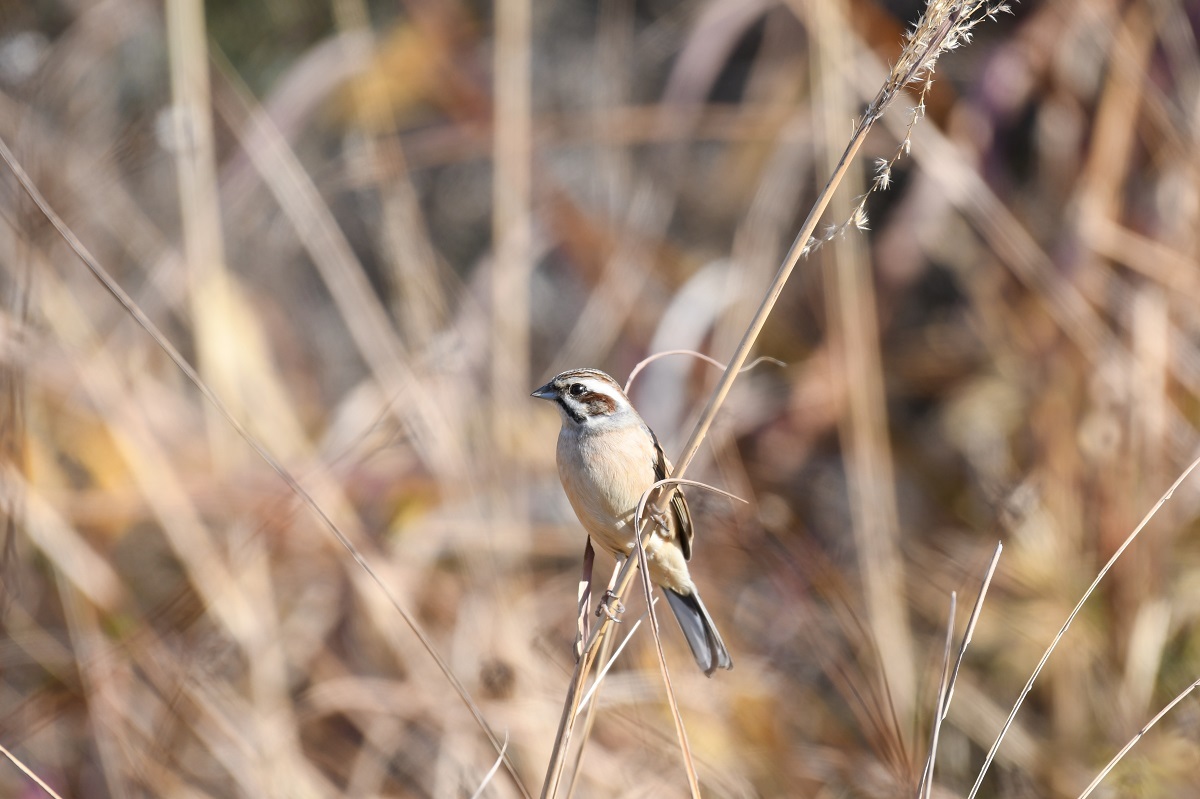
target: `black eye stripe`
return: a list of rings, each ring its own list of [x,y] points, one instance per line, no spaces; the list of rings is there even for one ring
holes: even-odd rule
[[[560,396],[556,400],[558,404],[571,419],[577,424],[582,424],[586,422],[586,417],[578,412],[568,405],[566,401]]]

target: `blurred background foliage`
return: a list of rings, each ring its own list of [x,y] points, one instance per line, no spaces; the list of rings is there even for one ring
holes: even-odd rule
[[[502,737],[525,785],[539,787],[570,671],[581,533],[559,489],[553,462],[558,419],[526,394],[559,369],[595,365],[622,379],[649,353],[683,347],[726,358],[920,6],[914,0],[500,0],[495,4],[454,0],[41,0],[0,3],[0,133],[67,223],[249,428],[298,477],[417,620]],[[1200,7],[1190,0],[1047,0],[1020,4],[941,60],[908,156],[868,204],[869,230],[834,238],[799,268],[756,349],[785,362],[741,377],[692,475],[751,500],[747,509],[692,491],[698,534],[693,570],[734,654],[735,670],[704,679],[669,622],[663,626],[670,665],[708,796],[912,796],[928,741],[951,592],[958,592],[957,635],[997,540],[1006,546],[942,733],[935,795],[964,796],[1019,689],[1087,584],[1197,451],[1200,416]],[[149,338],[90,276],[5,172],[2,195],[4,600],[0,644],[0,741],[65,796],[471,796],[497,756],[403,619],[335,539],[209,407]],[[1200,493],[1186,481],[1103,582],[1050,661],[982,787],[983,797],[1075,796],[1136,729],[1200,674]],[[643,627],[608,679],[579,773],[578,796],[676,796],[686,791],[652,648]],[[1149,734],[1106,781],[1106,796],[1179,797],[1200,791],[1200,709],[1191,697]],[[717,371],[678,356],[651,364],[630,392],[670,454],[678,451]],[[837,225],[904,136],[914,99],[902,97],[871,138],[825,221]],[[0,766],[0,796],[36,796],[39,791],[11,765]],[[484,795],[518,795],[502,771]],[[645,610],[631,601],[622,632]]]

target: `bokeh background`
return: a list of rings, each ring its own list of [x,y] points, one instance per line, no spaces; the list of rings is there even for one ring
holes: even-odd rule
[[[649,353],[685,347],[726,359],[920,7],[916,0],[211,0],[40,0],[0,3],[0,134],[64,220],[247,427],[306,487],[430,638],[498,733],[530,791],[539,789],[569,677],[582,535],[561,493],[553,462],[558,416],[527,393],[560,369],[593,365],[622,379]],[[691,491],[698,531],[693,571],[734,655],[735,670],[705,679],[667,618],[663,639],[707,796],[911,797],[927,747],[952,591],[960,636],[995,544],[1006,545],[941,734],[936,796],[964,796],[1027,676],[1084,589],[1200,446],[1200,6],[1190,0],[1047,0],[1016,5],[943,59],[891,188],[869,198],[869,230],[833,238],[797,269],[755,351],[782,360],[742,376],[690,474],[750,500],[747,507]],[[64,796],[471,797],[497,755],[386,594],[86,270],[4,170],[1,199],[4,557],[0,652],[0,741]],[[1049,661],[983,784],[982,797],[1075,797],[1136,729],[1200,674],[1200,493],[1186,481],[1116,565]],[[580,769],[576,796],[679,796],[687,791],[652,647],[643,625],[607,680]],[[1200,700],[1188,698],[1147,735],[1105,782],[1104,796],[1177,797],[1200,793]],[[719,372],[691,358],[673,357],[649,365],[630,393],[671,454],[677,453]],[[841,224],[870,180],[874,161],[896,153],[916,101],[902,96],[874,132],[824,221]],[[0,760],[0,796],[41,795],[12,764]],[[519,795],[502,771],[482,795]],[[645,611],[634,598],[621,632]]]

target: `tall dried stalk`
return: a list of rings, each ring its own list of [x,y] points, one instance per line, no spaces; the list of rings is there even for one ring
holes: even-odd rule
[[[846,413],[839,414],[839,430],[850,502],[850,518],[858,564],[867,623],[879,654],[876,671],[886,683],[894,714],[902,720],[910,717],[914,702],[913,642],[907,607],[892,453],[890,445],[874,278],[865,241],[856,236],[848,236],[842,246],[824,251],[822,261],[829,348],[854,390],[848,393]],[[848,83],[852,46],[844,14],[846,4],[831,0],[810,6],[808,15],[817,34],[813,54],[823,132],[819,138],[826,158],[832,159],[847,117],[852,114],[854,93]],[[865,220],[864,198],[855,203],[844,191],[830,202],[835,218]],[[847,188],[856,193],[863,191],[861,168],[848,175]]]
[[[396,418],[410,430],[414,443],[423,460],[445,479],[461,479],[469,461],[446,412],[423,385],[409,352],[396,335],[385,308],[371,286],[365,270],[317,188],[282,135],[237,76],[235,70],[218,50],[210,54],[221,82],[214,98],[217,113],[233,127],[256,170],[293,226],[302,245],[310,255],[366,364],[386,394],[395,398],[394,407],[404,406],[409,412]]]
[[[530,0],[502,0],[496,7],[495,97],[493,162],[494,166],[492,232],[494,262],[491,271],[491,364],[493,449],[499,459],[498,469],[515,450],[522,425],[529,374],[530,273],[532,268],[531,189],[531,162],[532,152],[530,32],[532,21]],[[497,501],[505,514],[514,514],[514,521],[525,515],[515,506],[519,492],[499,492]],[[513,529],[524,529],[527,525],[516,523]]]
[[[941,679],[936,712],[932,726],[930,747],[918,791],[918,799],[929,799],[932,795],[934,771],[941,727],[947,717],[950,703],[953,698],[954,690],[967,649],[971,642],[989,588],[1003,550],[1003,543],[998,543],[995,549],[967,623],[953,666],[948,673],[944,672]],[[956,601],[952,593],[949,632],[952,632]],[[945,662],[949,665],[949,654],[947,650]]]
[[[357,82],[351,89],[355,123],[361,135],[351,145],[360,149],[363,160],[370,165],[369,176],[383,222],[380,228],[380,249],[387,255],[388,300],[411,352],[422,353],[447,317],[447,298],[443,290],[437,255],[411,174],[392,108],[382,109],[363,84]],[[371,37],[371,19],[366,0],[333,0],[334,21],[344,37]]]
[[[60,795],[53,790],[47,783],[4,746],[0,745],[0,753],[16,766],[23,773],[47,794],[54,799],[61,799]]]
[[[1042,656],[1015,702],[998,735],[988,752],[967,799],[973,799],[977,794],[1003,739],[1012,725],[1016,716],[1049,658],[1072,624],[1084,605],[1114,565],[1188,476],[1200,465],[1200,457],[1196,457],[1186,468],[1115,551],[1080,598]]]
[[[704,409],[676,465],[676,474],[681,476],[695,457],[715,417],[796,265],[814,245],[813,233],[832,196],[871,129],[904,87],[919,81],[925,83],[930,79],[936,60],[943,53],[969,41],[970,32],[982,19],[1008,10],[1006,5],[993,5],[974,0],[931,0],[923,16],[909,36],[900,57],[854,131],[832,174],[820,193],[728,364],[726,370]]]
[[[91,274],[135,322],[149,335],[156,345],[245,443],[269,466],[333,536],[380,591],[418,639],[497,752],[503,750],[501,742],[464,686],[438,651],[418,621],[360,551],[293,474],[246,427],[143,310],[91,253],[48,202],[2,138],[0,138],[0,157],[26,194]],[[506,770],[523,796],[529,796],[510,758],[506,753],[504,757]],[[148,497],[155,496],[154,492],[147,492]]]
[[[1111,771],[1151,728],[1200,685],[1200,680],[1196,680],[1189,685],[1167,704],[1129,740],[1126,744],[1109,762],[1079,796],[1078,799],[1087,799]]]
[[[956,617],[957,603],[957,592],[951,592],[942,667],[938,682],[938,690],[933,723],[931,727],[930,747],[926,762],[916,794],[917,799],[930,799],[942,720],[947,706],[948,683],[953,635]]]
[[[200,372],[238,415],[243,413],[243,387],[238,375],[241,348],[228,333],[229,316],[237,312],[232,282],[226,268],[217,175],[207,51],[207,35],[202,0],[170,0],[165,4],[173,106],[174,150],[182,235],[190,288],[192,318]],[[209,412],[207,430],[215,459],[226,462],[236,450],[232,445],[236,437],[215,413]]]
[[[855,129],[830,177],[822,189],[728,363],[676,463],[675,477],[682,477],[694,459],[791,274],[800,261],[816,244],[813,234],[832,197],[873,126],[904,87],[915,82],[928,83],[937,58],[943,53],[969,41],[971,30],[985,18],[1007,10],[1007,6],[971,0],[930,0],[924,15],[907,37],[901,56]],[[596,648],[612,621],[604,617],[593,629],[572,675],[541,794],[543,798],[555,796],[577,712],[577,703],[595,660]],[[613,590],[619,598],[623,597],[633,577],[635,559],[629,557],[623,565]],[[644,524],[639,532],[643,542],[652,529],[652,524]],[[660,506],[669,501],[671,493],[669,489],[657,500]]]

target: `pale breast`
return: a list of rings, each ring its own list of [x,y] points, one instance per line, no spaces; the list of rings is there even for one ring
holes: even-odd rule
[[[559,475],[567,495],[584,528],[597,544],[615,555],[627,555],[634,544],[630,523],[642,494],[655,480],[653,444],[639,424],[596,433],[565,427],[560,434],[557,451]]]

